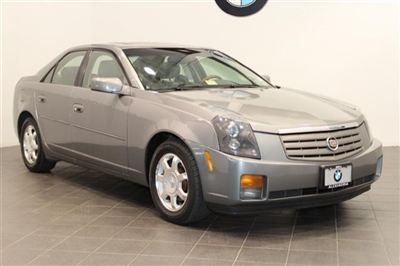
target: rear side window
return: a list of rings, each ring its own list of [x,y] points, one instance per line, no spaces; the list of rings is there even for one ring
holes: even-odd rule
[[[74,52],[70,53],[63,58],[57,65],[55,72],[52,79],[52,83],[57,84],[73,86],[75,83],[76,77],[79,71],[80,66],[83,60],[86,53],[86,51],[80,51],[78,52]]]

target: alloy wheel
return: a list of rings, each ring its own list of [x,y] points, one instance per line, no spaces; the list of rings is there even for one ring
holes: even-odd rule
[[[173,212],[177,212],[182,209],[185,204],[187,200],[188,194],[188,177],[186,169],[181,159],[176,155],[172,153],[167,153],[161,157],[157,164],[156,168],[155,177],[157,194],[163,206],[169,211]]]
[[[23,139],[23,147],[25,159],[26,159],[28,163],[32,165],[35,164],[38,158],[39,148],[38,142],[38,138],[36,130],[33,125],[28,125],[25,130],[24,132]]]

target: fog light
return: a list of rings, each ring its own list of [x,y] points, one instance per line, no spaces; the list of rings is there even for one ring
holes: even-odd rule
[[[383,161],[383,157],[380,157],[377,162],[375,175],[376,177],[380,177],[382,173]]]
[[[212,172],[213,172],[214,168],[214,166],[211,154],[209,151],[204,151],[204,155],[205,161],[209,171]]]
[[[261,199],[263,198],[265,183],[265,177],[260,175],[243,175],[241,176],[240,185],[240,198],[246,200],[257,199]]]

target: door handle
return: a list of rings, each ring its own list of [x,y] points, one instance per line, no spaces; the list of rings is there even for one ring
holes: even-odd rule
[[[44,96],[38,96],[38,101],[41,103],[45,103],[46,101],[46,97]]]
[[[73,107],[73,111],[77,113],[83,113],[84,109],[83,105],[79,104],[74,104]]]

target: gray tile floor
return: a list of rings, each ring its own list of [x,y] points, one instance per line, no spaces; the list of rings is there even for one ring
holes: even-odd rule
[[[260,265],[264,264],[283,265],[399,265],[399,149],[385,148],[384,172],[380,181],[374,185],[371,191],[352,200],[336,206],[303,210],[275,210],[256,217],[231,217],[212,215],[205,221],[195,225],[184,227],[170,224],[160,219],[154,209],[147,189],[98,172],[85,169],[62,162],[49,174],[31,174],[24,167],[17,147],[2,149],[1,172],[1,257],[3,265],[129,265]]]

